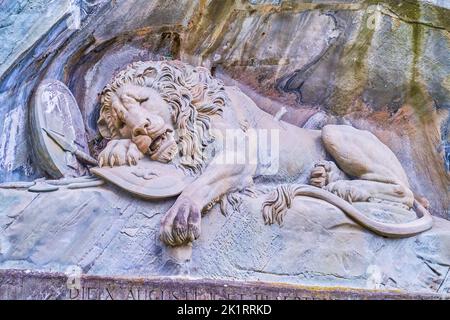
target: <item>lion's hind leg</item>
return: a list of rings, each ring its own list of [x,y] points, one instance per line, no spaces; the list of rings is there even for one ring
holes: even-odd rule
[[[332,157],[341,170],[342,170],[348,175],[355,179],[367,180],[402,185],[409,187],[408,178],[402,166],[393,152],[374,135],[368,131],[364,130],[360,130],[346,125],[327,125],[322,130],[322,139],[325,149]]]
[[[325,189],[335,194],[348,201],[388,201],[395,204],[400,203],[412,208],[414,196],[410,189],[407,176],[402,166],[393,152],[374,135],[366,130],[361,130],[345,125],[330,125],[324,127],[322,131],[322,138],[324,146],[327,151],[332,157],[338,166],[347,174],[352,177],[352,180],[336,181],[327,185]],[[367,196],[367,200],[363,199]]]
[[[324,187],[324,189],[351,203],[354,202],[388,202],[395,205],[396,204],[405,206],[409,209],[413,206],[414,196],[410,189],[401,185],[385,183],[375,181],[361,180],[339,180],[331,183]]]

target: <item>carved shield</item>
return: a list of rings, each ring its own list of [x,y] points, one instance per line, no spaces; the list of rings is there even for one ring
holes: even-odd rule
[[[185,175],[183,171],[171,164],[166,164],[144,158],[135,166],[102,167],[90,168],[91,173],[101,177],[125,190],[145,199],[155,200],[177,196],[187,187],[193,182],[195,178],[191,176]]]
[[[69,89],[62,82],[55,80],[44,80],[38,87],[31,102],[31,114],[30,121],[32,137],[32,145],[34,154],[39,166],[51,176],[57,178],[74,176],[78,176],[86,173],[86,169],[79,163],[74,155],[61,149],[45,132],[43,129],[57,133],[66,140],[74,143],[78,149],[88,153],[88,147],[85,135],[85,128],[82,116],[80,110],[76,101]]]

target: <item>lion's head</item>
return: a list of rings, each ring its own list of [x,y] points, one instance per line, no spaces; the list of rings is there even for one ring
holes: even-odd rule
[[[123,71],[119,72],[103,90],[101,94],[101,107],[98,125],[101,135],[108,139],[132,139],[143,153],[149,155],[152,159],[166,162],[172,160],[178,150],[180,157],[180,164],[186,168],[191,169],[195,172],[201,170],[205,162],[204,150],[214,139],[210,132],[211,116],[220,115],[227,101],[227,97],[221,81],[213,78],[207,69],[200,67],[194,67],[178,61],[149,61],[130,64]]]

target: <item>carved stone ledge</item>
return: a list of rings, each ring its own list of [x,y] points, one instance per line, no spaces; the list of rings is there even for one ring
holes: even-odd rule
[[[80,281],[80,286],[76,288],[71,288],[67,284],[70,277],[61,273],[54,273],[34,272],[19,270],[0,270],[0,299],[46,299],[69,300],[212,300],[327,300],[357,299],[363,300],[380,299],[449,299],[449,296],[419,293],[409,293],[397,290],[367,290],[338,287],[318,287],[291,285],[283,285],[278,283],[260,282],[241,282],[204,279],[144,278],[83,276]]]

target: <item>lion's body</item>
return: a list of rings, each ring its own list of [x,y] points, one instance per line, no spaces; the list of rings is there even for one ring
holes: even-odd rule
[[[259,155],[268,152],[267,144],[262,150],[250,150],[250,160],[254,151],[258,154],[258,162],[246,161],[239,163],[219,162],[220,158],[232,158],[243,151],[226,149],[211,140],[212,132],[220,132],[225,135],[228,130],[238,131],[243,136],[249,136],[252,131],[263,130],[276,132],[278,139],[269,146],[276,152],[277,170],[271,173],[271,179],[287,182],[308,183],[321,188],[316,191],[307,190],[308,195],[332,202],[345,211],[351,201],[387,201],[411,208],[414,200],[406,174],[393,152],[371,133],[348,126],[329,125],[320,130],[303,129],[279,120],[258,108],[250,98],[235,87],[226,87],[218,80],[213,78],[206,69],[193,67],[179,62],[148,62],[131,65],[104,89],[101,117],[99,121],[103,133],[117,139],[121,139],[119,132],[121,125],[114,116],[114,99],[127,104],[130,97],[138,91],[140,96],[136,100],[148,103],[142,117],[149,120],[153,115],[151,110],[160,110],[161,104],[151,106],[152,95],[160,89],[162,99],[172,108],[173,123],[179,132],[180,155],[189,167],[186,156],[195,161],[191,168],[201,169],[201,174],[189,188],[185,190],[162,220],[161,239],[169,245],[179,245],[194,241],[200,234],[201,211],[210,204],[229,192],[245,188],[251,185],[255,176],[264,174],[263,165]],[[430,228],[430,218],[397,228],[364,219],[363,214],[348,209],[346,213],[362,224],[376,232],[386,235],[410,235]],[[147,95],[141,90],[131,89],[135,92],[123,93],[117,88],[126,88],[128,82],[150,88]],[[216,149],[213,158],[206,160],[200,153],[207,149]],[[133,132],[139,121],[128,123],[126,114],[121,121]],[[102,158],[115,160],[114,150],[109,148]],[[329,193],[337,194],[342,201],[336,201]],[[266,221],[271,219],[265,210]],[[158,121],[163,121],[161,117],[155,116]],[[131,108],[125,107],[125,112]],[[143,144],[147,149],[149,144]]]
[[[370,132],[345,125],[327,125],[321,130],[304,129],[277,119],[273,116],[263,111],[247,96],[235,87],[225,87],[231,103],[224,113],[231,113],[235,115],[224,117],[218,121],[226,121],[225,127],[230,128],[237,122],[247,121],[254,129],[276,130],[279,132],[280,164],[279,170],[282,178],[286,179],[286,174],[292,177],[303,176],[302,172],[308,174],[316,162],[323,160],[332,160],[336,162],[340,169],[353,178],[358,179],[399,184],[409,187],[407,176],[398,160],[391,150]],[[300,180],[296,182],[306,182]]]

